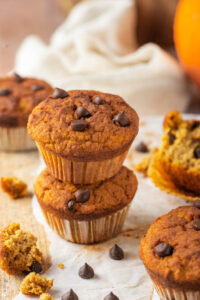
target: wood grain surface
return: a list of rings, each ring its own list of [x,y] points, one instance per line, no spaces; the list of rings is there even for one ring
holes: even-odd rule
[[[38,246],[41,250],[44,256],[45,266],[44,264],[44,269],[47,269],[50,265],[51,260],[48,249],[49,247],[48,239],[45,233],[43,226],[37,222],[33,215],[32,208],[33,184],[36,178],[36,171],[39,165],[39,155],[37,151],[29,151],[31,152],[19,153],[10,153],[0,152],[0,177],[5,176],[10,176],[14,175],[25,181],[28,185],[28,196],[23,198],[14,200],[9,198],[9,196],[1,191],[0,192],[0,228],[3,228],[11,223],[16,222],[20,223],[22,229],[29,231],[35,235],[38,239]],[[18,294],[19,290],[19,286],[24,276],[9,276],[4,272],[0,270],[0,300],[11,300],[14,296]]]

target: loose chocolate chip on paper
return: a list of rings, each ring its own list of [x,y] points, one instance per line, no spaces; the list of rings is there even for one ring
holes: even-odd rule
[[[124,257],[124,253],[122,249],[123,248],[121,248],[116,244],[110,249],[109,254],[109,255],[112,259],[117,260],[122,260]]]
[[[169,131],[168,134],[170,144],[171,146],[174,142],[176,138],[174,134],[173,133]]]
[[[53,98],[56,99],[61,98],[65,98],[69,96],[68,92],[67,92],[64,90],[59,88],[55,88],[53,94]]]
[[[33,91],[39,91],[44,89],[44,86],[42,85],[37,84],[33,84],[31,87]]]
[[[148,153],[149,152],[149,148],[147,146],[144,142],[140,142],[135,148],[136,151],[143,153]]]
[[[196,219],[198,220],[194,220],[193,225],[192,224],[193,228],[197,231],[200,231],[200,219]]]
[[[76,111],[77,117],[77,119],[86,118],[90,117],[91,116],[90,112],[86,109],[84,107],[80,106],[81,107],[78,107]]]
[[[111,292],[111,293],[107,295],[104,299],[105,300],[119,300],[119,299],[116,295]]]
[[[195,207],[200,209],[200,200],[197,200],[193,202],[193,206],[195,206]]]
[[[33,261],[32,265],[30,267],[31,272],[40,273],[41,273],[43,269],[41,264],[39,262],[35,261]]]
[[[8,96],[11,92],[11,90],[7,89],[3,89],[1,90],[0,91],[0,96]]]
[[[93,268],[86,263],[79,269],[79,276],[84,279],[90,279],[94,277],[94,272]]]
[[[156,250],[157,255],[160,257],[164,257],[169,256],[173,253],[173,249],[172,246],[167,243],[161,243],[157,245],[155,250]]]
[[[103,105],[105,103],[103,99],[99,96],[96,96],[94,100],[94,104],[99,105]]]
[[[75,292],[71,289],[61,297],[61,300],[79,300],[79,299]]]
[[[76,191],[75,196],[77,202],[83,203],[89,200],[90,196],[90,192],[91,191],[87,190],[80,189]]]
[[[194,150],[194,157],[198,159],[199,157],[200,159],[200,145],[198,145]]]
[[[84,120],[74,120],[71,122],[72,130],[75,131],[83,131],[88,128],[88,122]]]
[[[21,83],[24,79],[24,78],[20,76],[20,75],[15,72],[12,74],[13,81],[14,80],[19,83]]]
[[[69,200],[67,204],[69,211],[72,211],[74,207],[75,203],[75,201],[73,200]]]
[[[130,123],[127,117],[126,116],[125,112],[123,111],[121,112],[117,115],[114,117],[114,123],[118,123],[120,126],[125,127],[129,125]]]

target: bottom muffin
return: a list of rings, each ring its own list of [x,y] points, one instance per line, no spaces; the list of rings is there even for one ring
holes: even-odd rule
[[[119,233],[122,227],[131,202],[137,190],[137,180],[133,172],[125,167],[122,167],[120,171],[113,177],[103,182],[89,185],[75,185],[71,183],[64,183],[56,179],[45,169],[38,177],[35,184],[34,189],[40,205],[47,222],[52,229],[65,239],[76,243],[89,244],[103,241],[112,237]]]
[[[156,219],[147,232],[141,241],[139,253],[148,273],[151,278],[158,293],[161,299],[168,300],[185,300],[200,299],[200,288],[199,284],[200,280],[200,201],[196,201],[193,206],[184,206],[173,210],[167,214]]]

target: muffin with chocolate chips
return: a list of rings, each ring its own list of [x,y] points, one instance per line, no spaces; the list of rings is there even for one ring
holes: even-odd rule
[[[118,234],[122,227],[131,202],[137,190],[137,180],[133,172],[125,167],[122,167],[120,171],[114,176],[101,183],[94,183],[90,185],[75,185],[72,183],[64,183],[54,178],[47,169],[42,172],[37,179],[34,187],[35,193],[47,222],[52,229],[65,239],[77,243],[89,244],[102,241],[110,238]]]
[[[96,91],[80,90],[66,91],[59,89],[55,89],[54,93],[34,109],[29,119],[28,126],[28,132],[32,139],[35,140],[51,174],[55,177],[63,181],[73,182],[75,184],[90,184],[96,182],[102,181],[115,175],[120,169],[129,149],[131,144],[138,132],[138,117],[136,113],[121,97]]]
[[[184,206],[173,210],[167,214],[156,219],[147,232],[141,241],[139,253],[148,273],[152,280],[161,299],[168,300],[179,299],[183,299],[187,300],[200,298],[200,287],[199,285],[200,279],[200,207],[199,202],[194,206]]]
[[[162,140],[162,145],[158,152],[155,156],[148,173],[156,185],[168,191],[173,191],[178,194],[183,190],[182,194],[191,195],[194,197],[200,195],[200,121],[194,120],[183,120],[181,114],[175,111],[171,111],[166,117],[164,123],[164,132]]]
[[[13,151],[24,150],[35,148],[35,144],[30,138],[27,133],[27,125],[28,117],[34,107],[52,93],[52,88],[44,81],[32,78],[23,78],[15,73],[13,75],[1,78],[0,79],[0,150],[9,150]]]

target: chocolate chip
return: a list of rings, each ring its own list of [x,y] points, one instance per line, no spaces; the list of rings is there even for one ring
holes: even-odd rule
[[[89,200],[90,196],[90,192],[91,191],[87,190],[80,189],[76,191],[75,196],[77,202],[84,203]]]
[[[169,256],[173,253],[173,249],[172,246],[167,243],[161,243],[157,245],[155,250],[156,250],[157,255],[161,257],[164,257]]]
[[[44,86],[42,85],[37,84],[33,84],[31,87],[33,91],[39,91],[44,89]]]
[[[114,123],[118,123],[120,126],[125,127],[129,125],[130,123],[127,117],[126,116],[125,112],[123,111],[121,112],[117,115],[114,117]]]
[[[197,200],[193,202],[193,206],[195,206],[195,207],[200,209],[200,200]]]
[[[51,96],[55,99],[60,98],[65,98],[69,96],[68,92],[67,92],[64,90],[59,88],[55,88],[53,94],[53,96]]]
[[[41,273],[43,269],[42,270],[42,265],[38,262],[37,261],[33,261],[32,265],[30,267],[31,272],[40,273]]]
[[[88,125],[89,125],[87,121],[83,120],[74,120],[71,122],[72,130],[75,131],[84,131],[87,127],[88,129]]]
[[[135,148],[136,151],[144,153],[148,153],[149,152],[149,148],[147,146],[144,142],[140,142]]]
[[[77,117],[77,119],[86,118],[90,117],[91,116],[90,112],[86,109],[84,107],[80,106],[81,107],[78,107],[76,111]]]
[[[69,200],[67,204],[67,206],[70,212],[71,211],[72,211],[74,207],[75,203],[75,201],[73,200]]]
[[[11,90],[7,89],[4,89],[0,90],[0,96],[6,96],[10,94],[11,92]]]
[[[14,80],[19,83],[23,81],[25,79],[18,74],[14,72],[12,75],[13,80]]]
[[[200,219],[196,219],[198,220],[194,220],[192,227],[197,231],[200,231]]]
[[[112,259],[117,260],[122,260],[124,257],[124,253],[122,249],[116,244],[110,249],[109,254],[109,255]]]
[[[61,300],[79,300],[79,299],[75,292],[71,289],[61,297]]]
[[[94,100],[94,104],[99,105],[103,105],[105,103],[103,99],[99,96],[96,96]]]
[[[191,127],[191,130],[193,130],[197,128],[198,126],[199,128],[200,122],[198,121],[194,121]]]
[[[116,295],[111,292],[111,293],[106,296],[103,300],[119,300],[119,299]]]
[[[200,159],[200,145],[198,145],[194,150],[194,157],[198,159],[199,157]]]
[[[90,279],[94,277],[94,272],[93,268],[86,263],[79,269],[79,276],[84,279]]]
[[[169,131],[168,133],[169,141],[169,142],[171,146],[174,142],[176,138],[174,134],[173,133]]]

